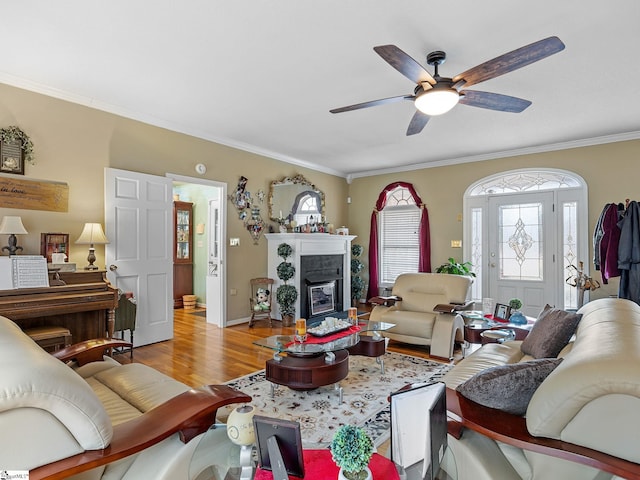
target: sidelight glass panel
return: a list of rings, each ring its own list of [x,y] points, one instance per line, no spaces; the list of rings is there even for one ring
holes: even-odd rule
[[[483,208],[479,207],[471,208],[471,262],[473,266],[473,270],[476,275],[476,279],[472,285],[472,299],[479,299],[483,298],[482,289],[483,269],[484,265],[482,251],[483,242],[482,221]]]
[[[576,273],[570,266],[577,267],[579,261],[576,257],[577,245],[577,202],[566,202],[562,204],[563,220],[562,244],[563,252],[563,264],[565,275],[565,279],[572,276]],[[564,280],[564,308],[577,308],[578,304],[577,289],[569,284]]]

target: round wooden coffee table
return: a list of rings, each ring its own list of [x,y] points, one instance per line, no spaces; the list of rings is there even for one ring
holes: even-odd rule
[[[286,386],[294,390],[310,390],[327,385],[336,384],[348,375],[349,367],[348,359],[349,353],[343,349],[333,352],[323,352],[313,356],[297,356],[289,353],[284,357],[270,359],[266,363],[265,374],[266,380],[273,383]]]

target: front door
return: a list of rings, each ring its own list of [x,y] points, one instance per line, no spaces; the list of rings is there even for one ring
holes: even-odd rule
[[[134,341],[136,346],[144,345],[173,338],[173,292],[172,221],[172,179],[123,170],[107,168],[105,172],[105,220],[106,234],[112,243],[107,245],[105,253],[108,279],[118,289],[133,292],[137,302],[137,314]]]
[[[522,311],[526,315],[536,317],[546,304],[555,305],[557,301],[557,292],[560,291],[554,252],[557,250],[553,206],[553,192],[528,193],[494,196],[489,199],[488,221],[489,235],[488,264],[489,296],[497,303],[507,304],[510,298],[519,298],[523,303]]]

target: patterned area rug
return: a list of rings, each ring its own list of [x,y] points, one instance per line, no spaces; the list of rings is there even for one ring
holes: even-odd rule
[[[339,383],[343,388],[343,403],[339,405],[338,393],[332,385],[309,391],[295,391],[282,386],[277,386],[273,400],[270,394],[270,383],[265,380],[264,370],[227,382],[231,386],[253,397],[252,404],[260,415],[296,421],[300,423],[304,448],[323,448],[329,444],[336,428],[345,423],[361,426],[367,430],[377,447],[389,438],[390,430],[390,413],[388,395],[409,383],[424,382],[440,378],[453,366],[402,354],[388,352],[384,355],[385,373],[381,374],[379,364],[372,358],[361,356],[349,356],[349,375]],[[224,420],[235,406],[229,406],[219,410],[219,417]]]

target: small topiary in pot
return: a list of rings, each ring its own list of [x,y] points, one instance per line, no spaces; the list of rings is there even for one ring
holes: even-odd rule
[[[369,462],[373,454],[374,448],[373,443],[367,433],[362,428],[351,425],[343,425],[336,432],[330,446],[332,457],[337,466],[341,467],[341,473],[343,477],[349,480],[364,480],[370,477],[371,472],[368,467]]]

